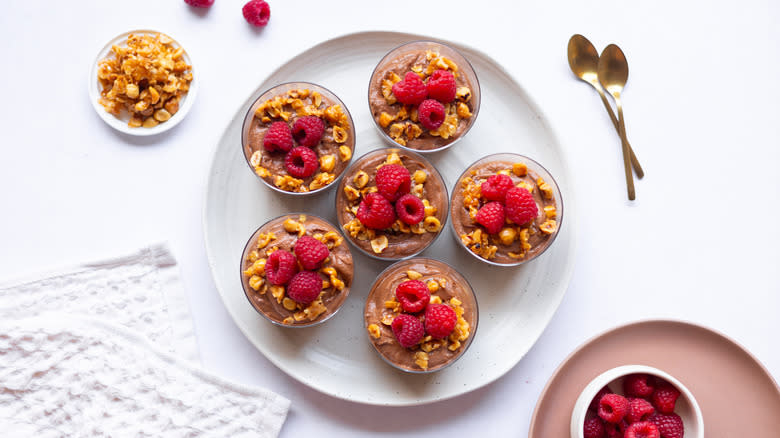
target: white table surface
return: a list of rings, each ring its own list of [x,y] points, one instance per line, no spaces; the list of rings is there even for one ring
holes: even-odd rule
[[[0,146],[0,279],[122,252],[154,241],[167,240],[179,259],[192,310],[204,368],[236,381],[267,387],[293,400],[281,437],[308,436],[325,430],[331,435],[471,436],[487,429],[525,436],[537,398],[554,369],[574,348],[597,333],[623,323],[648,318],[680,318],[714,328],[740,342],[779,379],[780,241],[780,122],[780,3],[770,0],[698,2],[658,1],[465,2],[271,1],[272,17],[267,29],[251,29],[241,16],[242,0],[220,0],[208,11],[194,11],[179,0],[77,1],[64,2],[7,2],[0,17]],[[360,30],[400,30],[463,42],[490,54],[526,88],[545,113],[569,156],[578,210],[566,225],[578,227],[576,267],[568,292],[546,331],[522,361],[501,379],[472,393],[424,407],[388,408],[361,405],[332,398],[303,386],[269,363],[240,333],[222,304],[211,277],[204,248],[201,219],[207,171],[216,142],[236,108],[268,73],[292,56],[328,38]],[[98,50],[114,35],[134,28],[157,28],[179,39],[193,56],[202,82],[197,100],[186,120],[169,132],[153,138],[135,138],[117,133],[99,119],[86,96],[87,73]],[[600,49],[613,41],[624,49],[632,71],[624,97],[628,135],[648,176],[637,183],[637,202],[626,201],[619,141],[594,90],[571,75],[565,57],[567,40],[574,32],[586,35]]]

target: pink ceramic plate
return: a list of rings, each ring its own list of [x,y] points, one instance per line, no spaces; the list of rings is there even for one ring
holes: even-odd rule
[[[563,361],[547,383],[537,403],[530,425],[529,438],[568,437],[571,414],[576,399],[588,382],[607,369],[626,364],[641,364],[659,368],[676,377],[693,393],[701,406],[707,437],[762,437],[775,436],[780,430],[780,388],[760,362],[734,341],[709,329],[686,322],[663,320],[649,320],[618,327],[587,341]]]

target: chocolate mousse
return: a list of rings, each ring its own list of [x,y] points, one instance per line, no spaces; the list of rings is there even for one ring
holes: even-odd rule
[[[366,301],[364,317],[365,325],[370,340],[377,351],[388,363],[402,370],[412,372],[430,372],[439,370],[451,364],[466,351],[476,331],[478,319],[478,310],[475,296],[469,284],[454,268],[440,261],[424,258],[415,258],[393,264],[382,273],[372,287]],[[432,336],[427,326],[420,340],[410,347],[402,346],[393,329],[393,321],[401,315],[410,315],[426,324],[427,309],[412,313],[405,312],[402,304],[396,296],[396,290],[401,284],[411,280],[420,281],[427,287],[430,296],[428,306],[444,305],[453,310],[455,322],[454,329],[445,336]]]
[[[514,154],[496,154],[481,159],[468,168],[459,179],[453,190],[451,205],[451,224],[458,240],[470,252],[481,259],[492,264],[503,265],[517,265],[531,260],[543,253],[553,242],[559,229],[562,218],[563,208],[559,190],[551,175],[540,165],[529,158]],[[536,206],[530,219],[520,224],[511,222],[508,215],[499,232],[491,233],[477,219],[477,215],[481,208],[492,201],[485,198],[486,194],[483,184],[496,175],[507,175],[511,180],[510,186],[526,189]]]
[[[289,214],[271,220],[258,229],[249,240],[243,252],[241,264],[241,275],[244,292],[252,306],[271,321],[277,324],[287,326],[308,326],[324,321],[332,316],[341,306],[348,296],[353,277],[353,261],[348,245],[344,244],[343,238],[336,228],[324,220],[316,216],[301,214]],[[276,278],[270,278],[267,263],[275,251],[285,251],[291,254],[295,273],[304,271],[300,250],[295,243],[308,236],[322,243],[327,249],[324,259],[312,272],[316,272],[322,281],[321,291],[311,303],[301,303],[290,297],[289,284],[274,284]]]
[[[366,254],[372,257],[385,260],[397,260],[414,256],[429,246],[439,235],[447,219],[448,197],[445,185],[440,175],[433,165],[421,156],[415,153],[394,148],[386,148],[369,152],[355,161],[346,172],[338,187],[336,198],[336,207],[339,224],[349,241]],[[408,193],[421,200],[420,206],[425,210],[419,223],[410,225],[399,218],[392,219],[392,225],[379,229],[375,229],[361,222],[358,212],[362,203],[378,192],[376,176],[380,168],[386,165],[404,166],[411,181]]]
[[[428,42],[414,42],[402,46],[388,53],[377,66],[371,78],[368,97],[370,109],[377,125],[388,138],[402,146],[421,151],[430,151],[443,149],[465,134],[474,122],[478,113],[480,98],[479,86],[473,69],[465,58],[452,48],[438,43]],[[443,121],[436,129],[427,128],[421,119],[420,102],[403,103],[398,100],[407,102],[395,92],[398,83],[405,83],[409,72],[415,73],[422,81],[424,88],[437,81],[437,76],[442,72],[454,80],[449,96],[442,98],[440,93],[432,92],[426,95],[423,89],[421,98],[440,100],[443,107]]]
[[[248,113],[244,123],[243,148],[247,161],[256,174],[271,187],[284,192],[307,193],[323,189],[338,179],[349,163],[354,152],[355,134],[351,119],[343,104],[329,91],[313,84],[301,83],[291,83],[277,86],[260,96]],[[308,146],[314,154],[304,151],[312,157],[311,168],[306,170],[305,174],[292,174],[286,159],[291,148]],[[314,144],[304,143],[302,127],[300,132],[296,131],[298,121],[303,118],[319,119],[322,127],[321,138]],[[287,125],[287,144],[282,146],[268,146],[266,137],[271,129],[279,121]]]

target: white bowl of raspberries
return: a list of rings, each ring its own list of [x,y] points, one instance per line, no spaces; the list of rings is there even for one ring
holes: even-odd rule
[[[701,410],[692,393],[679,381],[667,373],[656,368],[642,365],[625,365],[608,370],[591,381],[582,392],[576,402],[572,414],[570,433],[572,438],[704,438],[703,420]]]

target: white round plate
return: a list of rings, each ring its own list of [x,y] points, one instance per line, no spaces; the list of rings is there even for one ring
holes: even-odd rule
[[[373,350],[363,323],[364,302],[374,278],[390,263],[373,260],[354,250],[355,277],[349,298],[337,316],[320,326],[295,330],[272,325],[254,310],[244,297],[238,268],[244,244],[257,226],[280,213],[298,211],[311,212],[336,224],[334,189],[309,197],[284,196],[267,188],[247,166],[240,145],[243,118],[254,99],[271,86],[288,81],[309,81],[328,87],[346,103],[356,125],[356,156],[385,145],[375,127],[367,102],[367,87],[373,68],[386,52],[402,43],[430,37],[392,32],[366,32],[343,36],[322,43],[291,59],[262,82],[240,107],[218,143],[208,178],[204,211],[205,244],[215,283],[226,307],[243,333],[269,360],[292,377],[317,390],[342,399],[377,405],[416,405],[447,399],[480,388],[505,374],[525,355],[550,321],[567,288],[572,273],[575,245],[574,219],[576,212],[569,174],[562,149],[544,116],[519,84],[493,60],[477,50],[452,43],[470,60],[478,75],[482,91],[482,105],[477,122],[465,138],[449,150],[427,156],[443,175],[449,191],[464,168],[481,156],[499,152],[518,152],[539,161],[554,175],[559,183],[566,210],[558,237],[549,250],[531,263],[511,268],[490,266],[479,262],[457,245],[449,229],[421,255],[453,264],[472,283],[479,302],[479,330],[470,348],[456,364],[436,373],[420,375],[406,374],[386,364]],[[507,128],[511,126],[514,139],[508,141]]]
[[[91,102],[94,108],[103,121],[113,128],[124,133],[136,136],[149,136],[162,133],[176,126],[188,113],[196,97],[200,82],[190,55],[186,48],[167,33],[148,29],[141,29],[125,32],[111,39],[99,52],[91,67],[88,79],[88,89]],[[154,34],[163,33],[173,40],[173,47],[184,47],[182,58],[192,67],[193,79],[190,84],[190,89],[180,102],[179,109],[168,121],[159,124],[152,128],[132,128],[127,125],[131,115],[124,111],[117,117],[107,111],[98,101],[100,97],[101,86],[97,77],[98,62],[107,57],[113,45],[125,45],[130,34]]]

